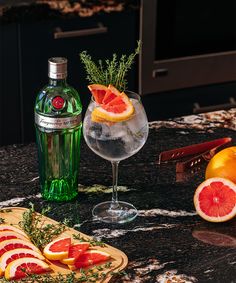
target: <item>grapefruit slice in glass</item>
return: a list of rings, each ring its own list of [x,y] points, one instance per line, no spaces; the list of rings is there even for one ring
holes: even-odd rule
[[[88,87],[94,98],[94,99],[98,104],[102,104],[104,98],[108,90],[109,89],[105,86],[100,84],[90,84],[92,85],[88,85]]]
[[[0,242],[7,240],[14,239],[21,239],[27,241],[29,241],[29,238],[23,235],[13,231],[0,231]]]
[[[9,264],[13,261],[20,258],[30,257],[37,258],[43,260],[45,260],[44,259],[43,255],[39,253],[29,249],[21,248],[16,248],[18,249],[11,250],[4,253],[1,258],[0,263],[0,269],[4,272],[8,264]]]
[[[40,274],[45,273],[51,271],[49,265],[45,262],[37,258],[25,257],[27,258],[20,258],[13,261],[6,267],[5,274],[5,278],[9,280],[15,280],[23,278],[30,274]]]
[[[119,96],[112,100],[107,104],[96,107],[94,109],[92,113],[92,118],[94,116],[100,119],[105,120],[111,122],[119,122],[124,121],[129,119],[134,112],[134,108],[131,102],[125,93],[121,93],[120,96]]]
[[[6,252],[10,250],[15,250],[13,249],[21,248],[30,249],[35,251],[39,253],[40,253],[39,249],[30,242],[26,240],[18,239],[13,239],[9,240],[6,240],[0,243],[0,256],[1,256]]]
[[[43,251],[44,256],[48,259],[51,260],[61,260],[67,258],[68,258],[69,250],[70,245],[71,247],[71,237],[64,237],[55,240],[46,245]]]
[[[222,178],[214,177],[216,178],[211,178],[206,180],[199,185],[195,192],[194,197],[194,202],[195,208],[198,214],[204,219],[211,222],[222,222],[232,219],[236,214],[236,185],[228,179]]]
[[[69,251],[68,258],[60,260],[64,264],[74,264],[74,263],[79,257],[79,256],[89,248],[90,244],[86,242],[82,242],[80,243],[74,244],[69,247]]]
[[[81,268],[83,268],[106,261],[110,258],[110,255],[108,253],[98,250],[88,250],[90,251],[85,251],[75,262],[73,265],[68,265],[69,269],[71,270],[75,270]]]

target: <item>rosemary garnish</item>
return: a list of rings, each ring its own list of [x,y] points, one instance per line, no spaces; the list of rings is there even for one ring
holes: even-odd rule
[[[99,241],[94,238],[91,239],[83,237],[79,234],[73,234],[72,237],[73,235],[73,239],[79,240],[81,242],[87,242],[92,246],[96,246],[105,247],[105,243],[101,241]]]
[[[91,56],[86,51],[80,52],[80,58],[85,67],[87,75],[87,80],[92,84],[100,84],[108,86],[110,83],[120,91],[124,91],[127,87],[127,81],[125,77],[127,73],[134,61],[135,56],[140,52],[141,44],[138,40],[138,45],[134,53],[128,55],[122,55],[119,60],[117,54],[113,54],[112,60],[107,59],[104,63],[102,60],[99,60],[97,65],[93,60]]]
[[[22,221],[19,222],[19,226],[23,229],[30,238],[34,245],[41,249],[53,240],[53,238],[57,236],[62,233],[65,229],[66,228],[65,223],[51,224],[46,224],[44,219],[43,218],[44,215],[50,211],[50,207],[44,208],[40,214],[36,212],[33,204],[31,202],[30,206],[31,206],[28,210],[23,213],[23,217]]]

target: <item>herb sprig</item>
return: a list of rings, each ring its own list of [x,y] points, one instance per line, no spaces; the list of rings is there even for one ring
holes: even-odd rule
[[[101,241],[99,241],[93,238],[91,239],[85,238],[83,237],[79,234],[73,234],[73,239],[79,240],[81,242],[87,242],[92,246],[96,246],[105,247],[105,243]]]
[[[128,56],[126,55],[122,55],[119,60],[117,54],[113,54],[112,59],[108,59],[104,61],[99,60],[97,64],[93,61],[91,56],[86,51],[80,52],[80,58],[83,64],[84,64],[85,70],[87,74],[87,80],[92,84],[100,84],[108,86],[110,83],[120,91],[124,91],[127,87],[128,82],[125,77],[128,71],[131,67],[134,61],[135,56],[140,52],[141,46],[141,41],[138,41],[138,45],[134,52]]]
[[[23,229],[30,238],[34,245],[41,249],[53,240],[53,238],[61,234],[66,228],[66,223],[50,224],[46,224],[44,219],[42,217],[50,211],[50,207],[44,208],[40,214],[36,212],[33,204],[31,203],[29,209],[23,213],[23,217],[22,221],[19,222],[19,226]]]

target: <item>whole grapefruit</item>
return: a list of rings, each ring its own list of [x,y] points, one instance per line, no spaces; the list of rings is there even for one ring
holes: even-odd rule
[[[235,183],[236,183],[236,146],[232,146],[224,149],[220,151],[211,159],[206,168],[205,176],[207,180],[208,179],[214,177],[220,177],[228,179]]]

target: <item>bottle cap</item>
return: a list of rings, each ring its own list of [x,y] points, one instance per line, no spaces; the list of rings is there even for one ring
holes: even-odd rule
[[[48,74],[49,78],[56,79],[65,79],[67,76],[67,59],[62,57],[53,57],[48,60]]]

